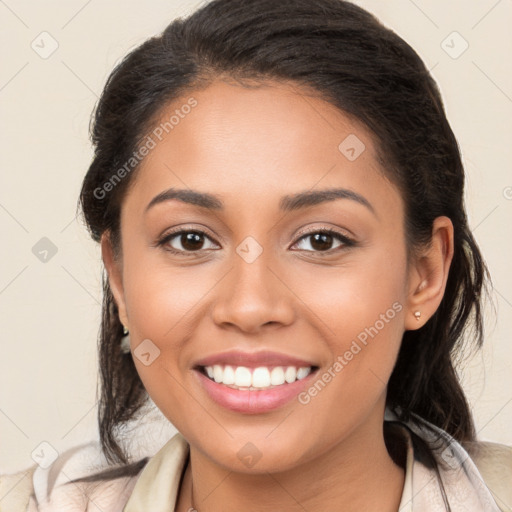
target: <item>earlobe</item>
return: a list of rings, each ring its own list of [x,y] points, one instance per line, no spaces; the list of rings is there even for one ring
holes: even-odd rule
[[[125,327],[129,326],[124,297],[124,291],[122,281],[122,267],[120,259],[116,259],[110,236],[110,232],[107,230],[102,235],[100,244],[102,257],[103,262],[108,275],[109,284],[118,308],[120,321]]]
[[[431,243],[414,260],[409,277],[409,293],[405,324],[405,330],[414,330],[423,326],[433,315],[441,303],[446,287],[450,267],[453,256],[453,225],[449,217],[437,217],[433,223]]]

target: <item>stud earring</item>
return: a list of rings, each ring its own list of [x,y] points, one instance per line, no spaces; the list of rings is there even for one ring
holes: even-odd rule
[[[415,310],[414,315],[417,321],[419,321],[421,316],[421,312],[420,311],[416,311]]]
[[[123,337],[121,338],[120,347],[121,352],[124,354],[130,353],[130,339],[129,332],[126,326],[123,325]]]

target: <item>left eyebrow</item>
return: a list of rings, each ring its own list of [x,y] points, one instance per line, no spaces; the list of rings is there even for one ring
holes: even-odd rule
[[[284,196],[280,202],[280,209],[286,212],[292,211],[339,199],[347,199],[352,200],[366,207],[375,215],[375,210],[369,201],[365,197],[351,190],[340,188],[333,188],[317,191],[307,191],[292,195]]]
[[[285,196],[282,197],[279,203],[280,211],[289,212],[340,199],[346,199],[354,201],[366,207],[375,215],[375,210],[369,201],[361,195],[351,190],[340,188],[334,188],[317,191],[307,191]],[[152,199],[145,209],[145,212],[157,204],[172,200],[176,200],[211,210],[219,211],[224,209],[224,204],[218,196],[207,193],[186,189],[177,189],[171,188],[160,193]]]

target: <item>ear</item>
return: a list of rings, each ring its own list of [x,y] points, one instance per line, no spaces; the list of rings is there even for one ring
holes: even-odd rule
[[[101,240],[101,247],[102,259],[108,275],[109,284],[113,294],[119,313],[119,317],[122,324],[128,328],[129,328],[128,318],[126,308],[122,279],[122,264],[119,258],[116,258],[114,253],[110,233],[107,229],[102,235]]]
[[[409,277],[409,289],[405,325],[405,330],[414,330],[423,326],[434,314],[441,302],[445,291],[449,271],[453,256],[453,249],[454,239],[452,222],[448,217],[442,216],[436,218],[433,224],[431,244],[415,256],[410,268]],[[420,316],[415,316],[418,311]]]

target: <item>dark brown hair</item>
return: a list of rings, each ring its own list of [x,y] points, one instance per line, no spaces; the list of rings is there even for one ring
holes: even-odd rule
[[[471,413],[454,367],[457,356],[466,353],[465,342],[476,348],[482,344],[481,291],[488,273],[468,225],[464,204],[464,172],[458,144],[447,120],[439,89],[417,53],[403,40],[362,8],[342,0],[214,0],[184,19],[175,19],[160,35],[151,38],[129,53],[110,75],[96,109],[92,130],[95,155],[83,182],[79,203],[92,238],[97,241],[108,231],[116,249],[120,252],[120,206],[136,171],[136,167],[106,192],[104,184],[119,177],[119,169],[131,158],[154,125],[156,117],[173,99],[203,87],[220,77],[243,83],[287,82],[314,92],[348,115],[362,122],[374,135],[386,176],[400,188],[405,204],[406,234],[410,250],[430,242],[434,218],[447,215],[454,225],[454,255],[443,300],[435,314],[421,329],[405,332],[399,355],[388,385],[387,405],[398,411],[402,420],[416,417],[413,413],[447,431],[459,441],[474,440],[475,432]],[[122,327],[108,282],[104,274],[104,302],[99,344],[101,379],[99,422],[102,447],[110,463],[129,462],[116,437],[117,429],[140,409],[147,396],[130,354],[120,353]]]

